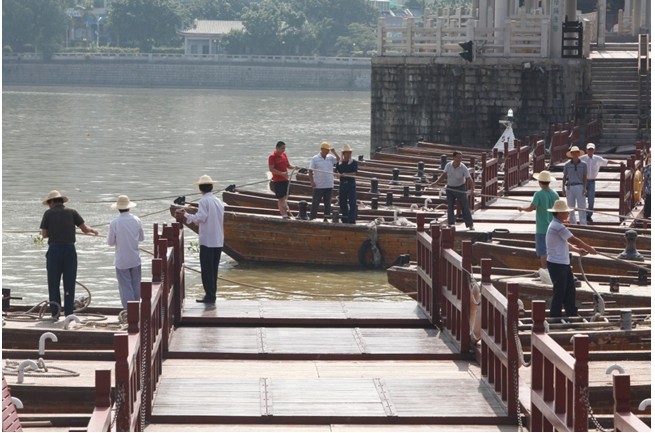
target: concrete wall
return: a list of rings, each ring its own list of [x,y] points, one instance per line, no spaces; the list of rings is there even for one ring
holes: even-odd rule
[[[590,63],[582,59],[565,59],[559,60],[481,59],[473,63],[463,64],[460,58],[414,57],[375,57],[372,62],[372,92],[371,151],[378,147],[387,148],[403,144],[413,144],[418,140],[487,148],[491,148],[505,128],[497,122],[504,119],[509,108],[514,110],[516,138],[522,138],[537,131],[547,130],[550,123],[571,120],[573,111],[572,103],[589,85]]]
[[[78,85],[160,87],[235,88],[241,88],[322,90],[370,90],[370,65],[332,66],[310,65],[278,65],[270,64],[262,65],[245,63],[233,64],[200,64],[196,63],[178,64],[120,62],[110,61],[23,62],[11,62],[3,61],[2,74],[3,85],[19,84],[40,85]]]

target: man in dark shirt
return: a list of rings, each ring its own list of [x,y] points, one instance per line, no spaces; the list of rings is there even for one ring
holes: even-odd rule
[[[357,218],[358,210],[356,192],[356,178],[358,167],[357,161],[352,159],[352,148],[346,143],[342,150],[342,155],[341,159],[336,166],[336,171],[340,173],[339,202],[342,222],[354,224]]]
[[[48,238],[48,250],[46,254],[46,263],[49,297],[51,313],[53,318],[57,319],[60,313],[61,300],[60,289],[60,282],[63,275],[64,295],[64,311],[66,316],[73,314],[73,307],[75,296],[75,290],[77,267],[77,256],[75,246],[75,227],[79,227],[85,234],[98,235],[98,231],[87,226],[82,218],[76,210],[63,207],[69,199],[54,189],[42,203],[50,208],[44,214],[40,226],[42,238]]]

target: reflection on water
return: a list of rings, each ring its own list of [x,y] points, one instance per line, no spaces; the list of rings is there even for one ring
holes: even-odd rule
[[[106,235],[108,223],[117,213],[109,207],[119,194],[126,194],[139,205],[132,212],[141,217],[146,233],[144,250],[152,250],[152,223],[171,222],[167,207],[178,194],[197,199],[197,190],[191,183],[201,175],[208,174],[220,181],[218,189],[234,184],[266,192],[267,157],[278,140],[285,140],[290,162],[305,167],[325,138],[338,147],[348,143],[355,149],[355,154],[369,155],[370,95],[366,92],[313,92],[201,89],[124,89],[52,87],[4,87],[3,91],[3,137],[2,284],[27,303],[35,303],[47,298],[44,254],[48,246],[38,240],[38,227],[45,208],[41,202],[50,190],[57,189],[70,198],[69,206],[78,210],[87,223]],[[219,296],[234,299],[276,298],[298,297],[283,292],[303,292],[315,294],[396,294],[396,290],[387,284],[385,272],[283,266],[239,265],[224,254],[218,275],[231,281],[220,281]],[[77,244],[79,261],[78,280],[91,290],[94,305],[119,306],[120,302],[115,284],[113,249],[107,246],[104,238],[78,235]],[[199,273],[187,269],[187,294],[194,297],[202,293]],[[186,251],[188,268],[199,269],[197,253]],[[149,274],[148,256],[144,252],[144,276]],[[186,243],[196,240],[195,235],[187,230]]]

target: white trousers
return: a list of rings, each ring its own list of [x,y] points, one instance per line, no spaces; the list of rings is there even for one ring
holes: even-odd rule
[[[569,212],[569,224],[578,224],[585,225],[587,224],[586,217],[586,199],[584,195],[584,190],[583,185],[574,185],[568,187],[566,193],[567,204],[569,208],[577,208],[579,223],[576,219],[576,211]]]
[[[140,301],[141,268],[140,265],[136,267],[125,269],[120,269],[116,268],[116,274],[121,302],[124,309],[127,309],[127,305],[128,301]]]

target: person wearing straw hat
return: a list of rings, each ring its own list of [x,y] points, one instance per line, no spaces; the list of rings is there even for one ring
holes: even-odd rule
[[[144,233],[141,220],[129,211],[137,204],[132,202],[127,195],[119,195],[116,202],[111,205],[112,209],[118,209],[119,215],[110,222],[107,240],[107,245],[115,247],[114,263],[122,307],[127,310],[128,301],[140,301],[141,267],[141,260],[139,252],[139,242],[144,241]]]
[[[200,247],[199,255],[201,271],[201,277],[205,293],[204,297],[195,301],[201,303],[212,304],[216,303],[218,270],[224,242],[224,205],[212,192],[215,182],[209,175],[203,175],[194,183],[203,195],[198,203],[198,211],[194,214],[182,213],[182,219],[189,223],[197,223],[199,227],[198,236]]]
[[[550,308],[550,317],[562,317],[562,306],[567,316],[571,317],[577,315],[575,281],[570,263],[569,250],[583,255],[597,253],[594,248],[572,234],[565,224],[571,210],[564,199],[558,199],[548,211],[553,213],[553,218],[546,233],[547,263],[548,271],[553,284],[553,295]]]
[[[587,221],[586,214],[587,173],[588,169],[587,165],[579,159],[582,152],[577,146],[573,146],[566,154],[570,160],[566,162],[563,168],[562,195],[565,196],[568,206],[572,208],[569,218],[571,224],[577,224],[586,225]],[[579,217],[577,221],[575,211],[577,207]]]
[[[586,222],[593,222],[592,216],[595,203],[596,180],[601,167],[605,167],[609,164],[620,164],[609,160],[601,156],[595,154],[596,144],[589,142],[586,146],[587,153],[581,156],[580,160],[587,165],[587,203]]]
[[[341,222],[348,223],[354,224],[357,218],[358,210],[356,191],[356,177],[358,168],[358,164],[356,160],[352,159],[352,148],[346,143],[342,149],[342,155],[341,159],[336,166],[336,171],[340,173],[339,198],[339,203],[341,214]]]
[[[275,150],[268,158],[268,163],[269,169],[272,174],[272,189],[278,201],[278,208],[283,218],[290,218],[291,215],[287,200],[289,185],[289,178],[288,169],[294,169],[298,168],[290,163],[285,152],[286,148],[286,144],[282,141],[277,141]]]
[[[545,170],[532,176],[539,181],[540,190],[535,193],[529,206],[525,207],[518,207],[518,212],[527,212],[536,211],[536,215],[535,248],[537,256],[539,256],[541,265],[539,270],[539,274],[543,282],[550,283],[547,268],[546,233],[554,215],[548,211],[559,198],[559,194],[550,188],[550,183],[555,180],[549,171]]]
[[[438,179],[429,185],[430,187],[438,184],[446,177],[446,183],[447,217],[448,225],[455,225],[455,205],[457,200],[460,203],[462,214],[466,227],[470,230],[474,230],[474,226],[467,195],[469,191],[472,196],[474,193],[474,181],[470,174],[468,167],[462,162],[463,156],[460,151],[453,151],[453,160],[447,163]]]
[[[340,158],[335,150],[329,143],[324,141],[320,145],[320,152],[311,159],[309,166],[309,178],[313,190],[310,219],[316,218],[320,201],[323,201],[324,207],[324,218],[327,219],[331,214],[331,205],[332,193],[334,186],[334,167],[340,160]]]
[[[61,312],[61,302],[60,283],[63,278],[64,298],[64,314],[68,316],[74,313],[75,288],[78,262],[75,244],[75,227],[79,227],[83,233],[98,236],[98,231],[86,225],[83,219],[77,211],[71,208],[65,208],[64,203],[68,202],[68,197],[64,196],[57,190],[52,190],[42,204],[48,207],[41,220],[40,227],[42,237],[48,239],[48,250],[46,254],[46,264],[49,298],[52,317],[56,320]]]

